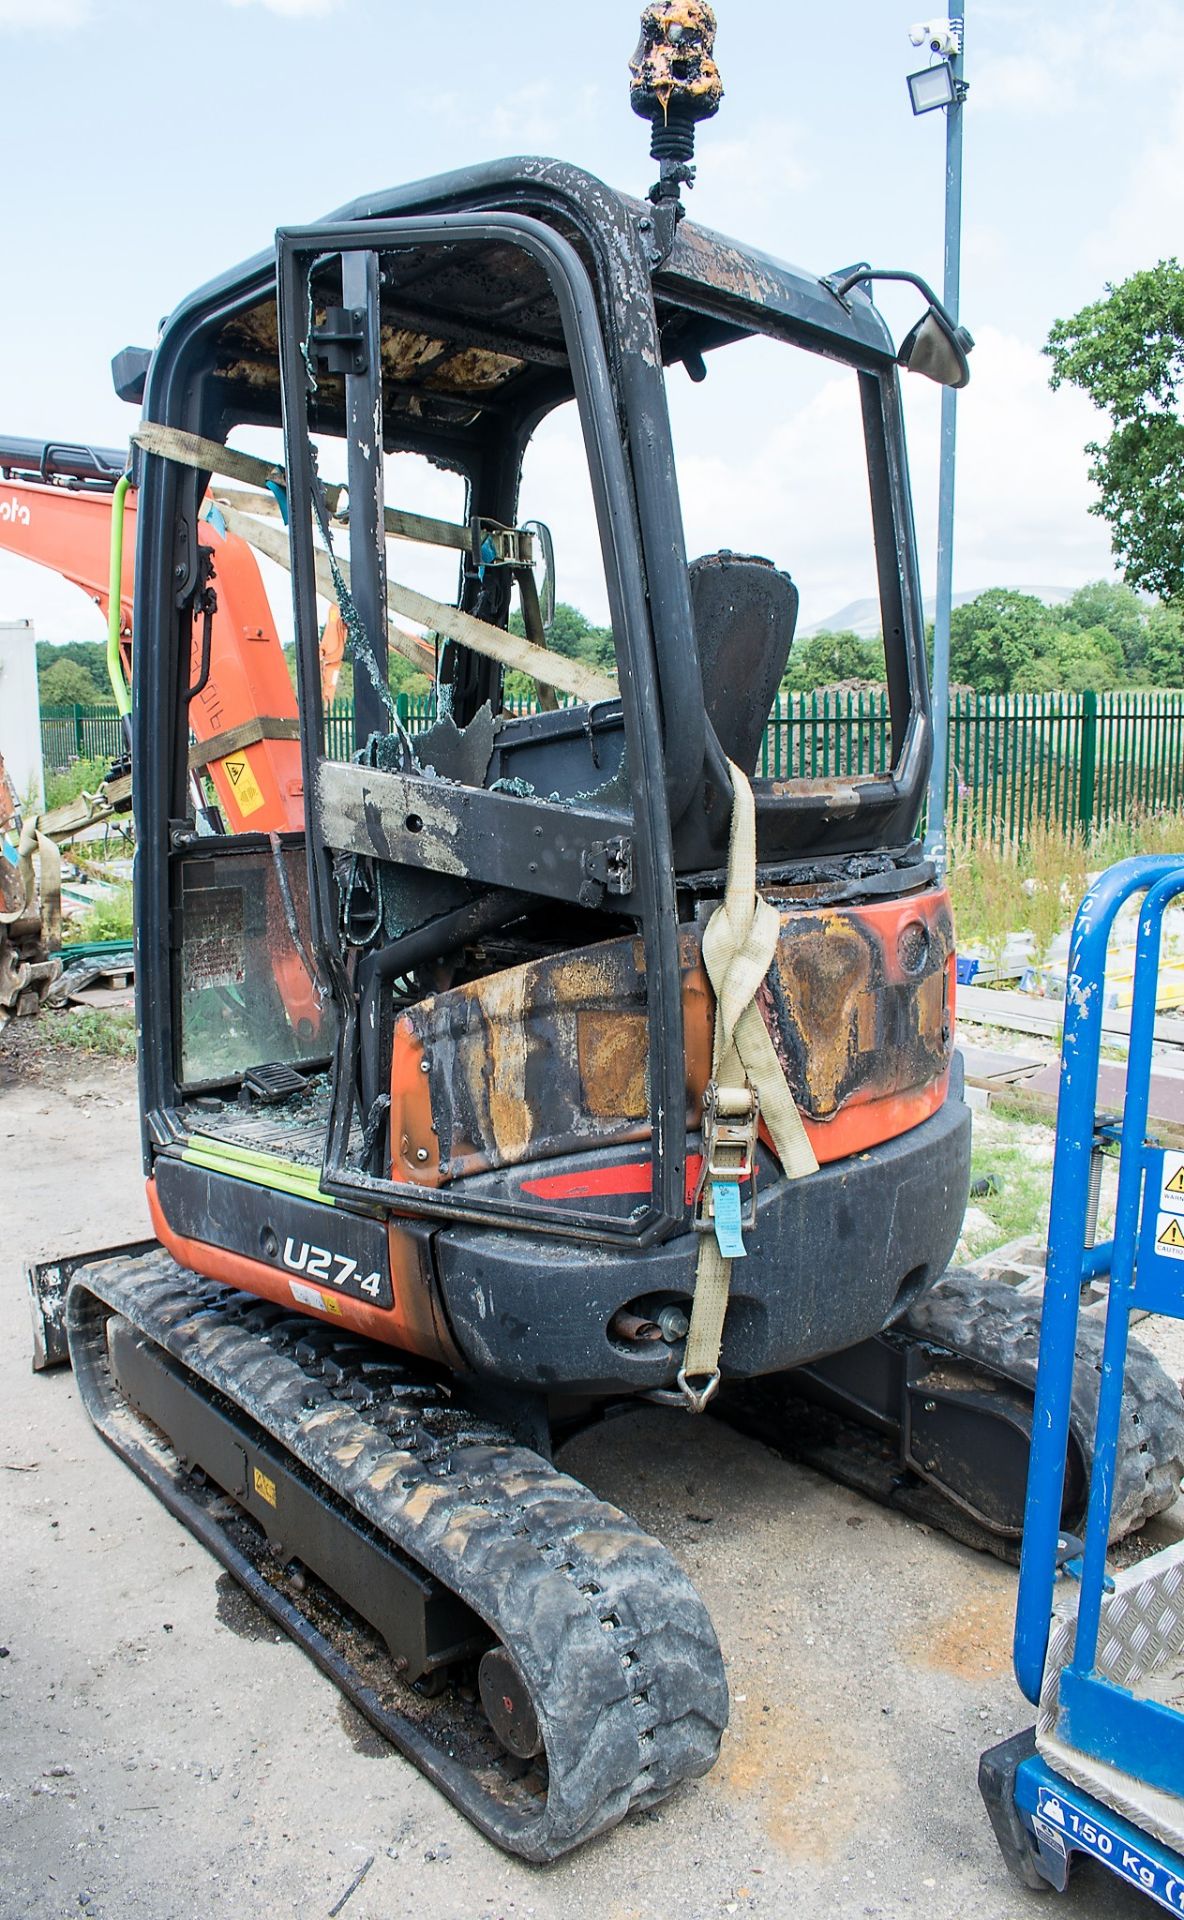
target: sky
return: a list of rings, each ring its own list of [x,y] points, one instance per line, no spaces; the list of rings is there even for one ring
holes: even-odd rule
[[[0,335],[0,433],[122,446],[136,420],[110,387],[109,357],[125,343],[151,344],[161,317],[205,280],[270,245],[276,226],[316,218],[367,191],[510,153],[555,153],[637,194],[653,179],[646,129],[628,110],[626,65],[637,35],[639,0],[598,0],[594,7],[529,0],[407,7],[404,0],[0,0],[0,57],[9,148],[0,216],[7,295]],[[1000,584],[1068,587],[1114,573],[1105,523],[1090,515],[1085,442],[1105,426],[1081,394],[1049,391],[1042,347],[1051,325],[1132,272],[1178,251],[1184,228],[1184,7],[1176,0],[1046,0],[1043,6],[967,0],[964,230],[961,317],[976,338],[970,386],[960,398],[954,588],[962,593]],[[913,268],[941,287],[945,114],[912,117],[904,77],[927,58],[908,43],[909,7],[868,0],[818,7],[718,0],[717,58],[726,94],[719,116],[700,131],[691,217],[823,274],[855,260]],[[804,627],[874,590],[853,380],[844,370],[760,340],[715,355],[702,388],[673,372],[669,387],[689,552],[728,546],[767,553],[799,581]],[[523,506],[554,526],[559,594],[601,619],[605,598],[576,441],[567,420],[543,428],[526,470]],[[0,621],[29,618],[43,639],[101,638],[102,620],[82,594],[31,563],[0,555]],[[939,389],[906,375],[910,457],[925,594],[933,592]],[[891,288],[878,296],[898,339],[918,315],[915,295]],[[268,589],[286,630],[286,587],[272,569]],[[445,486],[432,500],[388,497],[446,512]]]

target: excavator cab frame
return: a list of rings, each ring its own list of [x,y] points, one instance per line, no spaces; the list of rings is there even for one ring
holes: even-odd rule
[[[891,335],[863,292],[841,299],[826,284],[684,223],[655,272],[645,208],[565,164],[522,160],[469,171],[351,207],[342,217],[279,233],[276,258],[195,297],[168,325],[149,374],[145,413],[156,422],[224,437],[237,422],[274,424],[282,395],[308,825],[310,949],[338,1017],[337,1057],[321,1187],[340,1201],[643,1247],[679,1231],[687,1215],[687,1071],[679,929],[721,885],[731,807],[728,767],[703,685],[663,369],[759,332],[854,367],[860,384],[892,715],[892,767],[863,780],[754,780],[761,882],[843,885],[851,857],[905,854],[919,813],[930,751],[927,681],[897,370]],[[357,1133],[373,1135],[389,1040],[366,989],[539,908],[568,915],[562,943],[576,949],[614,932],[639,935],[644,986],[644,1075],[652,1176],[638,1206],[603,1208],[459,1182],[419,1183],[413,1169],[359,1163]],[[414,450],[465,473],[472,512],[513,523],[523,451],[540,420],[573,395],[579,411],[599,527],[621,700],[496,724],[497,746],[474,772],[478,715],[501,704],[498,663],[447,640],[440,660],[441,719],[421,757],[404,741],[381,688],[388,610],[380,451]],[[150,456],[144,462],[140,567],[144,587],[171,576],[175,592],[140,594],[152,626],[138,637],[143,983],[164,1017],[146,1034],[142,1066],[147,1122],[177,1110],[175,941],[159,849],[187,859],[177,784],[177,736],[160,719],[178,713],[177,626],[195,595],[192,518],[207,478]],[[313,436],[341,435],[349,466],[351,607],[375,670],[359,674],[355,765],[326,755],[317,670],[317,532],[327,533]],[[342,939],[343,861],[395,869],[419,897],[393,935]],[[391,345],[414,321],[420,341],[436,329],[454,380],[411,381]],[[466,568],[459,603],[505,623],[509,588]],[[883,891],[933,884],[914,852],[911,872]],[[372,741],[394,739],[386,764],[364,765]],[[607,748],[614,775],[594,772]]]

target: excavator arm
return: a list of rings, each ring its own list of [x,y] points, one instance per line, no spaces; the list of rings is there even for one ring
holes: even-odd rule
[[[202,583],[192,621],[189,711],[192,769],[210,777],[228,831],[302,831],[304,815],[296,696],[255,557],[249,545],[213,517],[200,522],[198,539],[203,554]],[[0,548],[31,560],[79,586],[109,617],[113,510],[123,513],[122,563],[120,569],[119,654],[125,685],[130,679],[136,500],[134,488],[115,506],[123,458],[111,450],[0,438]],[[331,615],[329,630],[336,637],[340,629]]]

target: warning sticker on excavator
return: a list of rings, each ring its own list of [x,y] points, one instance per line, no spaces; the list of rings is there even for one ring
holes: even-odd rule
[[[248,816],[264,806],[264,795],[256,779],[245,754],[240,753],[228,756],[221,763],[222,769],[230,785],[236,807],[243,816]]]
[[[1184,1223],[1177,1215],[1161,1212],[1157,1216],[1155,1246],[1155,1252],[1177,1259],[1184,1259]]]
[[[292,1296],[297,1303],[325,1313],[341,1316],[341,1308],[337,1298],[296,1280],[289,1281]]]
[[[274,1479],[265,1474],[256,1466],[252,1469],[253,1485],[255,1494],[274,1509],[277,1504],[276,1484]]]

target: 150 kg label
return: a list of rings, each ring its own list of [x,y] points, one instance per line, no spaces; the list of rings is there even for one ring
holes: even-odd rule
[[[1037,1819],[1064,1839],[1069,1848],[1089,1852],[1170,1912],[1184,1915],[1184,1878],[1144,1851],[1128,1844],[1104,1825],[1082,1813],[1068,1800],[1041,1786],[1037,1798]]]

